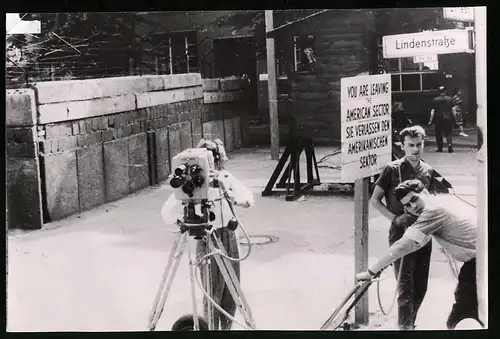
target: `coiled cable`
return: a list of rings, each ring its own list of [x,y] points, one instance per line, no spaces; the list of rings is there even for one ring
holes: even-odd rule
[[[248,258],[251,252],[251,241],[246,230],[243,225],[235,214],[233,205],[228,196],[227,193],[224,193],[224,197],[228,204],[230,209],[233,216],[236,220],[241,228],[249,244],[248,249],[246,255],[241,258],[237,258],[231,257],[225,254],[219,249],[217,249],[205,255],[198,259],[195,265],[198,269],[201,276],[201,265],[204,260],[212,256],[219,255],[224,258],[228,259],[229,261],[240,262]],[[244,325],[227,312],[215,301],[207,290],[203,286],[198,275],[199,274],[195,274],[195,280],[198,286],[208,301],[219,311],[230,320],[235,323],[248,330],[254,330],[250,326]],[[215,229],[213,228],[206,232],[210,238]],[[222,196],[221,198],[216,200],[222,200]],[[222,208],[221,213],[222,215]]]
[[[397,300],[399,282],[402,274],[402,270],[404,257],[403,256],[400,260],[400,265],[396,281],[396,287],[392,300],[390,307],[386,311],[382,305],[380,289],[380,283],[382,279],[377,280],[377,298],[379,307],[381,311],[384,315],[389,315],[393,308],[395,304],[396,298]]]

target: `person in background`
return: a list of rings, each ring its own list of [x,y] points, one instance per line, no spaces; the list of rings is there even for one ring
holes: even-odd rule
[[[393,101],[392,116],[392,120],[393,140],[395,141],[399,140],[399,132],[405,128],[410,126],[413,122],[409,119],[404,110],[403,103],[400,101]]]
[[[437,145],[437,152],[443,152],[443,134],[446,138],[449,153],[453,153],[452,138],[452,131],[454,123],[454,106],[452,97],[448,96],[444,86],[440,86],[439,89],[440,94],[432,100],[432,108],[430,114],[430,119],[428,123],[429,126],[434,123],[435,127],[435,134]]]
[[[356,275],[356,281],[370,280],[389,265],[400,258],[404,258],[425,246],[431,242],[431,235],[452,258],[463,263],[458,276],[458,283],[454,293],[455,300],[446,323],[447,329],[454,329],[463,319],[475,319],[480,325],[484,327],[478,316],[478,303],[476,275],[476,248],[477,216],[475,210],[468,209],[465,205],[456,205],[445,195],[432,196],[425,188],[423,183],[418,180],[408,180],[397,186],[395,190],[395,198],[403,204],[406,212],[416,216],[417,220],[407,229],[402,237],[390,247],[387,253],[366,271]]]
[[[465,113],[464,108],[464,103],[461,96],[462,96],[462,90],[455,88],[453,94],[453,98],[452,96],[454,106],[455,108],[455,119],[460,129],[460,136],[467,137],[469,136],[464,132]]]
[[[389,233],[389,245],[392,245],[402,237],[406,230],[416,219],[412,214],[406,213],[402,204],[395,197],[395,189],[400,183],[410,179],[418,179],[422,181],[427,189],[434,192],[437,184],[433,168],[421,160],[424,144],[425,130],[420,126],[413,126],[403,129],[400,133],[401,147],[405,155],[400,159],[391,162],[384,167],[376,183],[370,202],[379,212],[391,222]],[[401,330],[414,330],[416,317],[427,290],[429,267],[432,249],[432,243],[429,242],[419,250],[394,263],[396,279],[401,268],[401,274],[398,284],[398,325]],[[381,201],[385,198],[385,204]]]

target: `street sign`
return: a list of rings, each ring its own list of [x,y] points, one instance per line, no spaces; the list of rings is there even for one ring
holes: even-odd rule
[[[372,176],[379,173],[382,168],[392,159],[392,130],[391,115],[392,111],[391,90],[391,74],[386,74],[350,77],[341,79],[341,138],[342,146],[341,161],[342,165],[341,176],[343,181],[351,181]]]
[[[454,29],[446,30],[430,31],[406,34],[383,36],[383,58],[395,58],[412,57],[416,56],[446,54],[470,52],[469,33],[467,30]]]
[[[414,59],[414,63],[429,63],[438,62],[438,55],[434,55],[415,56]]]
[[[474,20],[474,8],[472,7],[446,7],[444,8],[443,9],[443,15],[445,19],[458,21],[473,22]]]
[[[438,70],[439,68],[439,64],[436,60],[436,62],[428,62],[424,63],[424,68],[425,70],[425,66],[426,68],[427,66],[428,70]]]
[[[6,34],[41,34],[41,23],[39,20],[29,21],[25,21],[20,18],[19,13],[6,13]]]

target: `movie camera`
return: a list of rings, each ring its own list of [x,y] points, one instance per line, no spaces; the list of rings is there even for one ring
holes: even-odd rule
[[[189,148],[174,156],[172,160],[173,175],[170,180],[170,184],[175,190],[175,198],[185,203],[192,203],[197,204],[209,199],[209,187],[214,184],[214,179],[216,175],[213,152],[204,148]]]
[[[218,236],[228,230],[218,231],[212,224],[216,217],[213,209],[216,201],[222,202],[226,201],[233,216],[225,228],[233,231],[240,225],[250,245],[250,240],[245,230],[234,213],[233,204],[224,182],[218,178],[217,162],[221,156],[217,149],[212,150],[205,148],[189,148],[174,156],[172,160],[173,171],[169,183],[174,189],[174,197],[184,205],[184,214],[182,219],[176,220],[180,230],[179,238],[173,244],[164,273],[153,306],[149,319],[148,327],[149,331],[154,331],[161,316],[181,259],[187,246],[193,313],[182,317],[173,324],[172,330],[190,331],[195,330],[210,330],[219,329],[220,325],[218,318],[215,314],[215,309],[229,319],[247,329],[256,329],[250,308],[239,283],[239,278],[235,271],[231,262],[238,264],[250,255],[250,246],[246,255],[241,258],[235,258],[228,255],[227,250],[230,246],[227,242],[229,238]],[[219,305],[222,297],[213,295],[212,285],[216,283],[213,279],[220,274],[223,282],[222,286],[226,286],[234,302],[245,320],[245,326],[241,323]],[[195,283],[202,292],[208,303],[203,316],[198,315],[196,302]],[[198,251],[198,245],[195,256],[191,245],[187,240],[192,236],[199,244],[203,242],[203,251]],[[216,196],[211,196],[211,188],[218,188]],[[200,211],[196,212],[196,206],[200,206]],[[196,275],[196,270],[200,270],[200,276]],[[237,246],[235,242],[231,247]]]

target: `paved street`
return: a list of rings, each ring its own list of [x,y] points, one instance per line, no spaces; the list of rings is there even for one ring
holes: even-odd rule
[[[42,231],[28,233],[10,232],[8,239],[8,294],[7,299],[8,331],[122,331],[145,330],[151,306],[172,242],[177,236],[172,227],[163,224],[158,211],[172,190],[164,185],[157,188],[150,188],[118,201],[49,225]],[[276,165],[270,158],[268,149],[255,148],[236,151],[231,154],[227,169],[250,186],[256,197],[256,206],[247,210],[238,210],[238,214],[250,234],[275,236],[280,240],[273,244],[254,246],[251,255],[242,265],[242,283],[259,329],[294,330],[317,330],[353,285],[354,270],[353,223],[353,196],[347,195],[306,196],[302,201],[286,202],[284,197],[261,197],[260,194]],[[417,320],[418,329],[443,329],[452,302],[455,283],[445,258],[435,242],[428,293]],[[475,149],[468,147],[457,147],[455,154],[437,153],[430,147],[424,158],[454,185],[456,193],[475,205]],[[168,330],[177,318],[190,311],[187,263],[185,259],[180,268],[163,317],[157,329]],[[376,260],[387,248],[388,222],[374,210],[370,209],[370,233],[369,248],[370,260]],[[381,317],[377,302],[376,287],[370,289],[370,309],[373,313],[369,328],[395,329],[395,308],[389,317]],[[394,283],[390,276],[381,284],[384,303],[388,305],[394,292]],[[339,180],[340,171],[321,167],[321,180],[326,182]],[[332,148],[316,148],[317,160],[336,150]],[[341,162],[338,155],[328,159],[328,165],[335,166]],[[458,200],[459,208],[472,208]],[[245,254],[246,247],[241,245],[241,251]]]

